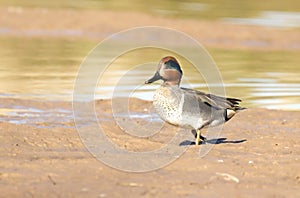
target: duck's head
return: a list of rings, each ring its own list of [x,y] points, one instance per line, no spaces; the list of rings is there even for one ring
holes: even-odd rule
[[[158,65],[157,70],[154,76],[145,82],[145,84],[149,84],[154,82],[158,80],[163,80],[163,84],[166,85],[179,85],[181,80],[182,74],[183,74],[179,64],[177,60],[173,57],[171,56],[167,56],[163,58],[162,58]]]

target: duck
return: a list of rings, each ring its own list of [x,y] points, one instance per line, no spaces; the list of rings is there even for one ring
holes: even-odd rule
[[[171,56],[166,56],[161,59],[158,64],[157,69],[153,77],[144,82],[146,84],[150,84],[159,80],[162,80],[162,84],[155,92],[153,96],[153,105],[156,112],[160,117],[161,119],[170,124],[184,128],[192,129],[190,130],[195,137],[195,146],[206,142],[206,138],[201,133],[202,129],[208,127],[214,127],[223,124],[232,118],[238,111],[242,109],[240,106],[241,99],[219,96],[197,90],[181,87],[180,84],[183,74],[183,72],[179,63],[175,57]]]

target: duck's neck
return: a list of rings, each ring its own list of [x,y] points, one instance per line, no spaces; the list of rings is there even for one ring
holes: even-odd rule
[[[180,81],[166,81],[162,84],[165,86],[175,86],[179,87],[180,83]]]

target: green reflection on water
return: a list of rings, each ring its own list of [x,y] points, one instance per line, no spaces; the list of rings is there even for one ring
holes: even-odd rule
[[[81,62],[88,53],[97,43],[90,41],[81,40],[61,39],[1,37],[0,40],[1,47],[0,52],[0,83],[1,97],[7,97],[9,96],[21,98],[38,98],[54,100],[71,100],[74,81]],[[295,105],[291,107],[300,110],[300,80],[299,61],[300,63],[299,51],[265,51],[245,50],[209,49],[221,72],[228,96],[243,98],[245,106],[252,107],[269,107],[289,105]],[[105,92],[100,87],[97,92],[97,98],[107,97],[113,88],[113,80],[116,76],[120,76],[122,72],[126,71],[126,64],[129,66],[143,61],[147,61],[150,57],[157,57],[157,62],[162,57],[169,54],[164,51],[145,49],[124,57],[120,57],[109,70],[107,75],[110,80],[107,80],[100,86],[104,87]],[[205,81],[195,73],[195,69],[186,61],[179,57],[179,60],[182,64],[184,74],[196,89],[206,90]],[[153,74],[156,68],[156,63],[152,68],[142,73],[138,73],[133,77],[135,80],[143,82]],[[154,92],[150,89],[141,90],[141,95]],[[129,86],[128,91],[131,91]]]
[[[266,77],[266,74],[279,73],[283,75],[280,78],[280,82],[285,83],[300,83],[299,72],[299,63],[300,59],[299,55],[299,51],[266,51],[244,50],[213,49],[209,50],[211,54],[214,58],[218,65],[222,73],[225,77],[227,73],[234,73],[238,76],[240,75],[246,78],[261,78]],[[227,82],[230,82],[230,77],[228,80]]]
[[[233,50],[211,49],[210,52],[214,58],[222,74],[225,84],[233,84],[233,86],[228,86],[226,89],[228,94],[237,97],[243,98],[246,106],[261,107],[281,108],[285,105],[294,106],[288,109],[292,109],[295,108],[300,110],[300,78],[299,61],[300,63],[299,51],[266,51],[244,50]]]
[[[48,39],[36,38],[0,37],[0,42],[1,46],[0,51],[0,88],[2,94],[19,94],[20,97],[33,97],[33,95],[43,95],[40,97],[51,99],[52,94],[58,94],[58,96],[52,96],[60,98],[59,95],[64,99],[70,95],[73,86],[72,82],[82,60],[94,45],[90,42],[86,41],[74,40],[55,39],[51,38]],[[48,96],[42,94],[50,94]]]

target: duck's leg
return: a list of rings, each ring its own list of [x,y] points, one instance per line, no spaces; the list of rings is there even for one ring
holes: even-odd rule
[[[201,136],[202,138],[200,129],[197,129],[196,132],[196,139],[195,144],[198,145],[200,144],[200,138]]]
[[[195,130],[194,128],[193,130],[191,130],[192,133],[196,139],[195,144],[197,145],[201,144],[200,143],[202,139],[202,142],[205,142],[206,141],[206,137],[202,136],[200,130],[200,129]]]

